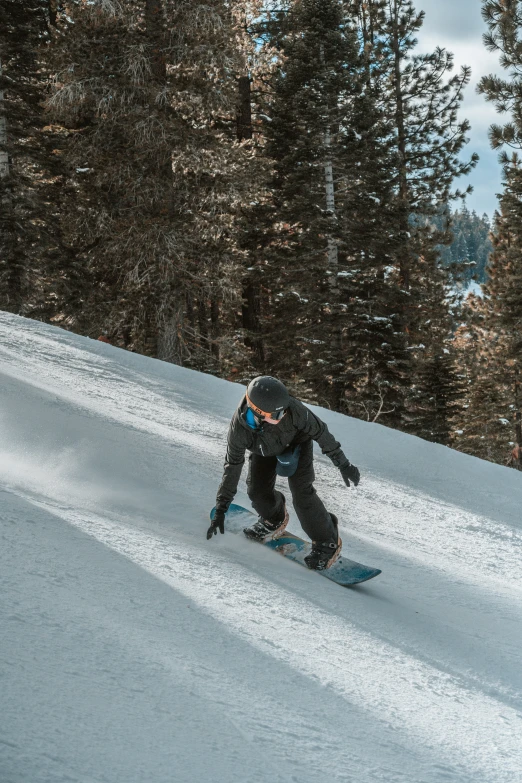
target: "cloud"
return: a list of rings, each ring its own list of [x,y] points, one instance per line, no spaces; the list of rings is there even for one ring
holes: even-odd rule
[[[482,33],[486,30],[481,14],[481,0],[414,0],[415,9],[426,13],[425,25],[431,29],[444,30],[448,37],[460,42],[469,39],[473,41],[480,40]]]

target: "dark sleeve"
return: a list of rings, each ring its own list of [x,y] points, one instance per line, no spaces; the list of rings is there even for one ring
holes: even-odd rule
[[[216,506],[221,508],[226,511],[235,496],[245,459],[245,454],[247,446],[246,441],[246,434],[237,420],[237,412],[232,419],[228,434],[227,449],[222,480],[218,490],[216,501]]]
[[[295,425],[298,429],[311,437],[320,446],[322,453],[329,457],[335,466],[339,468],[349,463],[339,443],[330,432],[326,424],[302,403],[298,400],[294,400],[292,405]]]

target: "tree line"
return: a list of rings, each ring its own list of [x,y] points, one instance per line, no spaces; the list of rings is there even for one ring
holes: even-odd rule
[[[510,319],[517,316],[516,283],[515,215],[519,214],[517,156],[505,159],[506,192],[495,220],[486,296],[459,301],[463,282],[485,276],[489,225],[464,209],[451,207],[468,192],[457,185],[478,160],[465,150],[470,123],[460,117],[460,104],[471,73],[465,66],[455,73],[452,54],[442,48],[419,54],[415,37],[425,21],[411,0],[99,0],[27,0],[2,0],[0,23],[0,308],[95,337],[103,336],[114,345],[240,382],[262,373],[276,374],[300,397],[350,415],[390,426],[503,463],[521,439],[517,371],[520,349]],[[515,58],[518,19],[505,21],[513,11],[484,2],[492,48],[511,40]],[[510,75],[511,94],[491,76],[480,84],[486,96],[512,109],[518,100],[516,62]],[[494,144],[517,145],[519,130],[515,123],[491,132]]]
[[[474,211],[470,211],[464,202],[462,207],[455,209],[451,215],[451,231],[453,239],[450,245],[441,245],[439,249],[442,262],[455,270],[460,278],[460,284],[466,289],[474,282],[480,284],[486,283],[488,279],[488,269],[489,259],[493,249],[491,238],[492,225],[489,217],[486,213],[480,216]],[[437,218],[439,225],[444,218]]]

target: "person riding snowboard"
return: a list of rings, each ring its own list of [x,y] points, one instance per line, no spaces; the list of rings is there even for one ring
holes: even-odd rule
[[[247,482],[247,491],[253,507],[259,515],[258,521],[244,531],[248,538],[263,542],[281,535],[286,528],[289,518],[284,495],[275,489],[276,475],[288,477],[294,507],[302,527],[312,541],[312,551],[304,560],[310,569],[323,570],[329,568],[339,557],[342,545],[338,530],[338,521],[335,515],[328,512],[314,489],[313,441],[317,442],[323,451],[340,471],[346,485],[358,485],[361,473],[345,456],[340,446],[323,422],[299,400],[291,396],[282,382],[272,376],[258,376],[248,385],[247,392],[231,419],[223,476],[217,495],[215,516],[207,533],[208,540],[219,531],[223,534],[225,515],[236,494],[246,451],[250,452]]]

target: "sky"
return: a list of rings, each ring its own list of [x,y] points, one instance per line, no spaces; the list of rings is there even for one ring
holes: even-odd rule
[[[497,195],[501,190],[501,168],[498,162],[498,152],[491,150],[488,139],[488,129],[491,124],[499,121],[499,116],[492,105],[476,92],[476,86],[481,77],[493,72],[501,73],[498,56],[487,51],[482,42],[482,36],[487,27],[481,17],[482,3],[478,0],[414,0],[415,9],[425,11],[424,25],[418,36],[418,53],[432,51],[437,45],[447,49],[455,54],[455,69],[468,64],[472,70],[471,82],[467,88],[460,115],[471,122],[470,141],[461,155],[477,152],[481,159],[468,178],[456,182],[462,190],[469,183],[473,184],[474,192],[467,199],[468,207],[481,214],[485,212],[491,217],[498,205]]]

